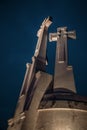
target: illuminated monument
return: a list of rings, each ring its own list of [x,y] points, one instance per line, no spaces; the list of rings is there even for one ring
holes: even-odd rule
[[[74,83],[73,70],[72,66],[68,66],[68,62],[67,43],[67,38],[71,38],[74,39],[76,38],[75,31],[67,31],[67,27],[62,27],[57,29],[57,33],[50,33],[49,38],[50,41],[57,41],[56,48],[55,69],[54,75],[47,74],[45,71],[46,66],[47,62],[46,57],[47,37],[48,36],[47,34],[48,28],[51,24],[52,22],[52,18],[48,17],[48,18],[44,20],[37,34],[38,38],[37,44],[34,55],[32,59],[32,64],[28,64],[26,65],[27,67],[25,76],[21,91],[19,97],[16,109],[13,118],[8,121],[8,130],[86,130],[87,128],[87,98],[77,95],[76,92],[75,84]]]

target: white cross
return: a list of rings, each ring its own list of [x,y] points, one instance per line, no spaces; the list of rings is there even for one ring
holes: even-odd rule
[[[68,33],[67,28],[68,27],[60,27],[57,29],[57,33],[50,33],[49,38],[50,43],[52,41],[57,41],[57,45],[56,56],[56,62],[61,63],[62,63],[66,62],[67,64],[67,38],[76,39],[76,35],[75,31],[69,31]]]

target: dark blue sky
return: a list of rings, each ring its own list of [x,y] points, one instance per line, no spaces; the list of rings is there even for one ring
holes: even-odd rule
[[[75,40],[70,40],[68,41],[69,49],[69,63],[73,65],[74,71],[75,80],[77,91],[78,94],[82,95],[87,96],[87,5],[86,0],[53,0],[40,0],[34,1],[36,0],[22,1],[9,1],[1,0],[0,3],[0,126],[1,130],[6,128],[7,119],[9,119],[13,115],[22,83],[26,68],[25,66],[27,62],[31,62],[31,58],[33,55],[37,41],[36,33],[44,18],[48,16],[52,16],[53,18],[53,23],[50,28],[48,32],[56,32],[57,27],[62,26],[67,26],[69,30],[73,30],[72,29],[76,30],[77,34],[77,39]],[[47,70],[49,73],[53,73],[54,60],[55,52],[55,43],[49,43],[48,41],[48,51],[47,49],[48,56],[49,66],[48,64]]]

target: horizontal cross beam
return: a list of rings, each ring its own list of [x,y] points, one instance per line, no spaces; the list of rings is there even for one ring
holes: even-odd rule
[[[67,36],[67,37],[72,39],[76,39],[76,32],[74,31],[69,31],[68,33],[67,28],[68,27],[61,27],[57,29],[57,33],[50,33],[49,38],[50,43],[52,41],[57,41],[57,40],[60,36],[64,37],[62,36]]]

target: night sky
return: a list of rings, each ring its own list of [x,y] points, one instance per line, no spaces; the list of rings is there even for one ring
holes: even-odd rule
[[[26,64],[27,62],[31,63],[31,57],[33,56],[35,48],[37,41],[37,37],[36,35],[39,28],[41,24],[45,17],[52,16],[53,18],[53,24],[49,27],[49,32],[56,32],[57,28],[57,27],[66,26],[68,27],[68,30],[76,30],[77,35],[77,39],[75,40],[70,40],[68,41],[69,53],[69,62],[70,66],[72,63],[74,70],[75,83],[76,85],[77,93],[84,96],[87,96],[87,5],[86,0],[53,0],[42,0],[16,1],[1,0],[0,3],[0,130],[6,130],[7,124],[7,120],[12,117],[15,110],[16,105],[19,94],[23,80],[26,68]],[[48,60],[49,66],[48,64],[47,71],[48,73],[53,74],[54,70],[55,47],[56,43],[54,42],[49,43],[48,41],[48,46],[47,50]]]

